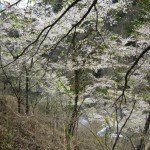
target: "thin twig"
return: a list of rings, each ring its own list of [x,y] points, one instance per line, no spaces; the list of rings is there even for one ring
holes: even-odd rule
[[[18,3],[22,1],[20,0],[18,0],[18,1],[14,3],[7,7],[8,8],[14,7],[13,6],[18,4]],[[2,10],[1,9],[0,14],[7,10],[6,8]]]
[[[119,99],[124,97],[125,99],[125,91],[127,87],[128,81],[129,76],[131,75],[132,71],[141,59],[150,49],[150,45],[144,49],[140,54],[133,64],[132,65],[128,70],[126,73],[125,78],[125,80],[124,87],[120,96],[118,97],[113,105],[114,106],[115,102],[116,104],[118,100],[121,100]]]
[[[126,125],[132,114],[135,107],[136,101],[137,100],[134,100],[132,108],[130,112],[130,113],[126,119],[124,123],[120,129],[120,130],[117,134],[117,136],[113,145],[112,150],[115,150],[115,148],[119,139],[119,135],[120,135],[123,129]]]

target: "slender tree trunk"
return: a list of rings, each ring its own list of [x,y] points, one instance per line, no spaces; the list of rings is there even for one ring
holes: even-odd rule
[[[49,100],[47,96],[46,107],[46,114],[49,114],[49,108],[50,110],[49,106],[50,107],[49,105]]]
[[[26,113],[28,116],[29,112],[29,73],[25,65],[26,77]]]
[[[78,113],[78,105],[77,105],[79,97],[79,74],[80,70],[75,70],[74,73],[75,77],[74,78],[74,86],[75,96],[74,103],[75,101],[74,106],[74,108],[72,113],[70,122],[69,123],[68,131],[66,136],[67,144],[67,150],[70,150],[71,149],[70,145],[71,139],[71,137],[73,137],[75,131],[77,119]]]
[[[21,113],[21,98],[19,98],[18,101],[18,113]]]
[[[18,90],[17,89],[18,97],[17,96],[18,103],[18,113],[21,113],[21,101],[22,103],[21,96],[21,79],[22,71],[19,77]]]

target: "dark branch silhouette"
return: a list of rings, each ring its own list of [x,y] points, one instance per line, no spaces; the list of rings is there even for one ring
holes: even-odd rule
[[[124,97],[125,99],[125,91],[127,87],[129,76],[131,75],[132,71],[141,59],[150,49],[150,45],[148,46],[143,50],[135,61],[132,65],[128,70],[126,73],[125,78],[124,89],[123,87],[122,94],[116,99],[115,103],[119,100],[121,100],[119,99]]]
[[[23,0],[18,0],[18,1],[14,3],[7,7],[10,8],[16,5]],[[2,10],[1,9],[0,13],[2,13],[7,10],[6,8]]]

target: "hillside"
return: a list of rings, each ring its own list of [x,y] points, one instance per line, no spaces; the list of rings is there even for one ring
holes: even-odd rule
[[[50,122],[48,117],[44,115],[39,117],[37,116],[27,116],[24,114],[20,114],[16,112],[15,108],[17,104],[15,98],[12,96],[1,96],[0,104],[1,102],[0,111],[1,109],[0,118],[0,149],[5,150],[41,150],[58,149],[62,149],[62,147],[60,143],[62,139],[57,139],[62,137],[61,133],[59,133],[59,136],[54,135],[53,129],[50,126]],[[52,141],[54,140],[55,142]]]

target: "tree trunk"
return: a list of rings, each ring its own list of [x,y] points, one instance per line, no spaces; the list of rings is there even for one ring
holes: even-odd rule
[[[75,101],[74,106],[74,108],[72,113],[70,122],[69,123],[68,131],[66,136],[67,144],[67,150],[70,150],[71,149],[70,144],[71,138],[74,134],[76,126],[77,119],[78,113],[78,105],[77,105],[79,97],[79,74],[80,70],[75,70],[74,73],[75,77],[74,78],[74,86],[75,96],[74,103]]]
[[[28,116],[29,112],[29,73],[26,67],[25,66],[26,76],[26,113]]]
[[[18,103],[18,113],[21,113],[21,101],[22,103],[21,96],[21,79],[22,71],[19,77],[18,90],[17,89],[18,97],[17,96]]]
[[[21,113],[21,101],[22,100],[18,99],[18,113]]]

